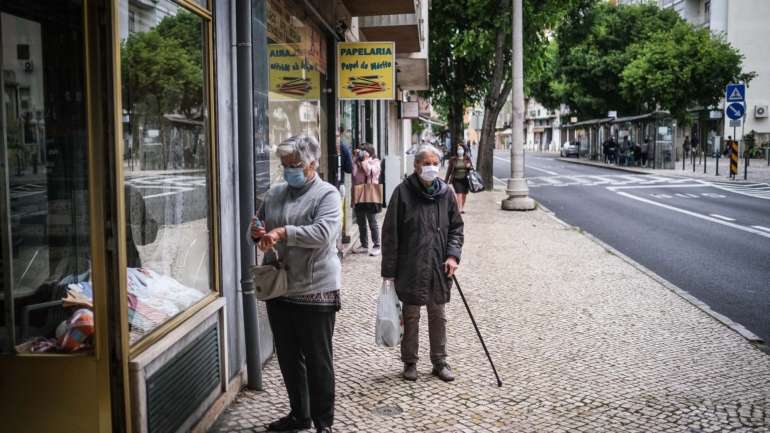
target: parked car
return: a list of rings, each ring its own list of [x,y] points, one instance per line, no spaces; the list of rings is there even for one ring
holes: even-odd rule
[[[563,157],[568,157],[572,156],[579,157],[579,150],[578,145],[574,142],[565,142],[561,148],[560,155]]]

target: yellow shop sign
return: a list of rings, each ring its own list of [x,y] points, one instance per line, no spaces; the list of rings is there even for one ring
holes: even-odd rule
[[[269,101],[283,101],[320,100],[320,73],[312,63],[304,56],[298,55],[299,51],[290,45],[286,44],[268,44],[269,78]]]
[[[337,46],[338,99],[357,100],[367,99],[374,100],[395,100],[395,74],[396,70],[395,59],[395,42],[339,42]]]

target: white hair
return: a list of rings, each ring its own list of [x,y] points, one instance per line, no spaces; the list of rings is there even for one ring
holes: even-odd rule
[[[280,158],[281,157],[293,155],[307,165],[309,165],[313,162],[319,162],[321,155],[321,149],[318,140],[312,136],[304,134],[301,134],[287,139],[278,145],[276,152]]]
[[[429,145],[423,145],[419,147],[415,155],[415,162],[422,162],[428,154],[432,154],[436,156],[440,161],[443,157],[443,153],[436,147],[428,144]]]

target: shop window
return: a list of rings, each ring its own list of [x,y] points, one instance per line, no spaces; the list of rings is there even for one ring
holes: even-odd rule
[[[322,33],[308,21],[303,18],[304,14],[289,2],[280,0],[269,0],[267,4],[267,24],[269,79],[268,108],[271,183],[282,181],[282,172],[279,159],[275,155],[276,146],[288,138],[300,134],[308,134],[318,139],[325,154],[326,146],[325,108],[322,102],[326,84],[326,42]],[[321,175],[325,175],[326,164],[321,163],[318,168]]]
[[[197,304],[212,291],[209,183],[210,159],[210,121],[207,95],[208,69],[205,19],[169,1],[161,0],[142,10],[143,24],[121,41],[122,92],[125,202],[129,340],[132,345],[163,324]],[[135,2],[121,0],[121,9],[134,13]]]
[[[41,3],[32,8],[22,0],[4,0],[0,5],[0,58],[2,62],[1,90],[3,103],[0,142],[0,271],[2,286],[0,293],[0,351],[26,353],[50,352],[67,353],[91,351],[94,331],[93,302],[90,275],[91,254],[88,191],[88,141],[86,122],[82,5],[79,1]]]

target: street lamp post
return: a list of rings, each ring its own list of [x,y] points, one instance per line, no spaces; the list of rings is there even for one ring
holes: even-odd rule
[[[512,0],[512,47],[513,51],[512,92],[512,119],[511,176],[508,180],[507,189],[508,198],[502,201],[502,209],[506,210],[523,211],[535,209],[535,202],[529,195],[528,185],[524,176],[524,152],[523,148],[524,112],[524,85],[523,62],[523,19],[522,0]]]

